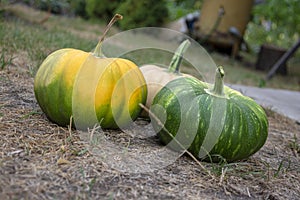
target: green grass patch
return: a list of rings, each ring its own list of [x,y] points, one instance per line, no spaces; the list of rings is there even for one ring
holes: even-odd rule
[[[6,50],[2,50],[2,52],[0,52],[0,70],[2,70],[6,68],[8,66],[12,64],[13,57],[12,56],[12,55],[6,53]]]
[[[0,24],[1,27],[0,32],[0,45],[1,49],[0,60],[0,64],[1,70],[11,63],[12,59],[12,55],[21,51],[26,51],[31,61],[33,75],[44,59],[52,52],[59,49],[64,48],[71,48],[80,49],[84,51],[91,51],[95,46],[97,40],[91,40],[77,36],[78,35],[73,34],[68,31],[58,27],[46,28],[40,25],[36,24],[29,24],[28,22],[16,19],[2,21],[1,19]]]

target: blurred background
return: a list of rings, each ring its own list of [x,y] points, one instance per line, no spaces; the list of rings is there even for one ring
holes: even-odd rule
[[[246,0],[242,1],[238,0],[22,0],[1,0],[1,27],[2,35],[6,35],[4,29],[8,30],[7,24],[11,16],[24,19],[34,24],[38,24],[47,28],[51,23],[56,29],[52,35],[60,30],[58,25],[54,26],[55,20],[58,24],[65,20],[64,28],[78,26],[66,32],[72,31],[79,35],[96,33],[96,28],[92,26],[96,24],[106,25],[115,13],[123,14],[124,18],[116,24],[111,34],[135,28],[152,26],[169,28],[183,33],[191,37],[202,45],[210,52],[217,64],[230,65],[227,70],[233,74],[237,71],[236,75],[228,80],[229,82],[255,85],[261,87],[267,86],[281,88],[280,84],[266,82],[266,77],[282,56],[289,54],[286,60],[277,67],[274,73],[287,85],[282,87],[299,91],[300,85],[300,51],[297,51],[300,38],[300,0]],[[90,43],[86,46],[69,43],[65,38],[64,41],[47,50],[40,56],[40,60],[55,48],[69,46],[85,49],[91,48]],[[37,11],[42,11],[40,15],[31,14]],[[249,84],[247,80],[248,76],[253,77]],[[82,27],[83,22],[91,26]],[[1,44],[3,53],[5,44]],[[240,65],[244,68],[240,73]],[[89,38],[96,38],[93,34]],[[289,82],[285,82],[288,75]],[[241,73],[244,77],[240,80]],[[2,40],[6,38],[2,36]]]
[[[6,2],[15,3],[19,2],[35,8],[47,11],[50,9],[52,13],[57,14],[71,16],[79,16],[88,20],[103,20],[107,22],[110,20],[114,13],[120,13],[126,16],[119,24],[120,28],[124,30],[140,27],[151,26],[163,26],[183,18],[187,19],[200,21],[202,7],[206,4],[213,4],[209,1],[199,0],[33,0],[13,1],[6,1]],[[244,16],[240,15],[239,18],[231,19],[237,21],[241,18],[249,18],[249,23],[244,22],[247,26],[244,31],[245,31],[244,39],[250,44],[254,51],[258,51],[260,45],[267,43],[273,44],[283,48],[288,48],[299,39],[300,27],[300,16],[299,12],[300,4],[300,0],[246,0],[242,3],[237,0],[222,1],[220,0],[211,0],[217,4],[228,4],[228,9],[232,9],[234,13],[239,10],[245,14]],[[214,10],[214,8],[208,8],[210,12],[215,12],[203,17],[212,17],[218,14],[219,10]],[[226,11],[224,7],[224,19],[226,15]],[[183,32],[185,28],[181,27]],[[5,1],[1,0],[4,4]]]

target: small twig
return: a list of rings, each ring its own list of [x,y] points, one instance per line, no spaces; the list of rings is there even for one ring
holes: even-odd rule
[[[183,146],[170,132],[166,129],[162,123],[155,114],[151,112],[148,108],[143,105],[144,104],[139,103],[139,106],[145,110],[149,115],[150,116],[156,121],[157,121],[158,125],[162,127],[162,129],[179,145],[183,150],[184,148],[184,153],[186,153],[202,168],[211,178],[215,178],[211,175],[210,171],[205,168],[198,159]]]
[[[17,150],[7,153],[8,157],[9,156],[16,154],[18,154],[24,151],[21,149],[19,150]]]
[[[251,198],[252,197],[250,193],[248,186],[246,189],[247,191],[248,196]]]
[[[222,184],[223,181],[228,168],[226,167],[227,168],[222,168],[222,173],[220,179],[219,184]]]
[[[94,128],[90,130],[89,128],[88,131],[90,134],[90,139],[89,137],[90,142],[89,140],[90,144],[92,143],[95,132],[100,128],[101,130],[101,127],[96,124],[92,127]],[[100,122],[101,123],[103,119],[103,117]]]
[[[72,136],[72,126],[73,116],[71,116],[70,119],[69,125],[68,129],[70,137]]]

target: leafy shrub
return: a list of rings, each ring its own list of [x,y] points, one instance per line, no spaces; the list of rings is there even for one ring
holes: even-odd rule
[[[169,19],[173,21],[185,16],[190,13],[192,13],[200,9],[203,2],[203,0],[169,0],[167,1],[167,5],[169,12]]]
[[[32,7],[38,8],[38,9],[42,10],[47,11],[50,9],[52,13],[57,14],[66,14],[70,12],[70,8],[69,1],[67,0],[26,0],[22,2]]]
[[[253,18],[252,22],[248,25],[246,33],[246,40],[251,44],[260,45],[264,43],[268,43],[276,45],[281,47],[288,48],[296,42],[300,37],[300,16],[298,10],[300,6],[300,0],[266,0],[264,3],[257,5],[253,8]]]
[[[101,18],[105,20],[107,22],[112,18],[115,13],[115,10],[120,4],[123,0],[86,0],[86,9],[87,15],[91,18]]]
[[[69,12],[69,2],[68,4],[67,0],[63,0],[59,1],[55,0],[40,0],[39,3],[38,7],[42,10],[47,10],[51,9],[51,12],[55,14],[65,14]]]
[[[80,16],[84,18],[88,18],[88,16],[86,10],[86,1],[84,0],[70,0],[70,4],[72,12],[76,15]]]
[[[159,26],[163,24],[167,18],[168,16],[168,11],[165,0],[126,0],[125,2],[121,4],[119,8],[115,11],[120,14],[124,15],[124,19],[119,22],[120,26],[123,30],[126,29],[130,29],[140,27],[155,26]]]

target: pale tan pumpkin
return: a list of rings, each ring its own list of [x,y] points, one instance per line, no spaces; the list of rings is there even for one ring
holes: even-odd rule
[[[190,41],[188,40],[184,40],[177,49],[174,55],[168,68],[164,68],[154,65],[144,65],[139,68],[142,72],[146,81],[148,94],[147,95],[146,107],[150,109],[153,99],[158,92],[169,82],[175,79],[179,78],[183,76],[190,76],[192,75],[181,73],[180,73],[179,69],[182,59],[183,54],[189,46],[190,45]],[[141,116],[148,116],[146,112],[144,110],[141,114]]]

